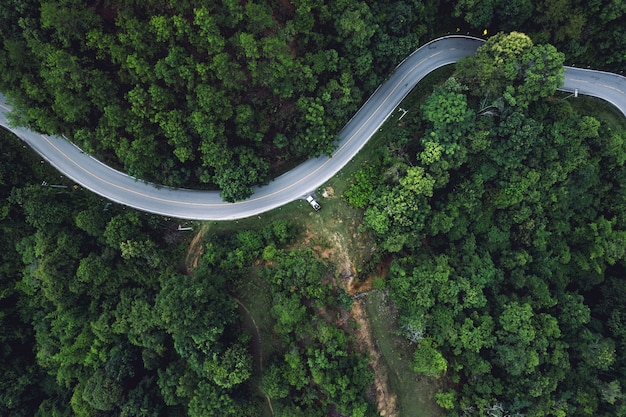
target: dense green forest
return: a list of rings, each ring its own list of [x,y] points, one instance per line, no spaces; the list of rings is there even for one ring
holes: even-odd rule
[[[349,203],[364,210],[363,227],[377,238],[376,259],[393,258],[385,284],[400,313],[399,329],[413,344],[415,372],[444,382],[435,400],[451,416],[626,416],[625,294],[626,220],[626,127],[578,112],[569,98],[556,94],[564,62],[621,72],[626,61],[625,3],[613,0],[364,1],[278,0],[194,2],[167,0],[6,0],[0,9],[0,88],[15,108],[14,121],[50,133],[65,133],[87,151],[133,175],[171,185],[221,188],[225,200],[245,199],[254,184],[262,183],[307,157],[330,153],[338,130],[399,61],[426,40],[448,33],[522,31],[492,37],[476,56],[458,63],[453,77],[435,88],[417,114],[405,117],[379,159],[357,171],[345,196]],[[56,176],[3,131],[0,164],[0,342],[0,414],[15,416],[251,416],[268,407],[275,416],[375,416],[376,410],[366,399],[372,376],[366,359],[357,353],[349,331],[336,325],[335,316],[349,308],[352,299],[335,286],[335,266],[296,242],[302,231],[282,220],[255,230],[209,235],[202,260],[191,276],[182,264],[184,242],[173,221],[112,205],[60,178],[61,188],[39,185]],[[257,364],[251,334],[244,328],[238,294],[254,279],[268,294],[276,348],[262,370]]]
[[[2,193],[0,271],[0,416],[25,416],[256,416],[270,402],[275,416],[325,416],[333,412],[351,416],[376,416],[374,409],[364,398],[372,379],[367,360],[355,351],[349,334],[335,325],[334,317],[350,300],[332,284],[335,268],[306,247],[286,249],[299,234],[295,227],[283,221],[272,222],[262,229],[213,235],[207,241],[204,255],[191,277],[181,263],[184,253],[182,234],[171,220],[108,204],[96,196],[78,188],[42,187],[38,179],[54,176],[35,159],[33,172],[14,137],[2,131],[2,157],[0,161],[0,189]],[[240,286],[250,285],[251,276],[257,276],[272,295],[270,302],[278,342],[271,357],[254,382],[251,378],[254,360],[249,349],[251,335],[243,328],[236,298]]]
[[[331,152],[337,133],[367,96],[407,54],[434,36],[472,30],[523,30],[539,43],[550,42],[566,53],[570,62],[620,70],[626,59],[626,32],[622,23],[626,5],[615,0],[556,0],[420,1],[276,0],[191,2],[176,0],[7,0],[0,11],[0,87],[17,111],[14,121],[50,133],[64,133],[84,149],[135,176],[175,186],[207,186],[220,188],[226,201],[249,197],[252,185],[263,183],[301,159]]]
[[[332,151],[336,135],[364,98],[390,69],[418,44],[424,29],[414,30],[424,7],[418,3],[393,6],[388,12],[362,2],[342,1],[327,2],[233,1],[191,3],[186,1],[105,1],[90,3],[79,0],[41,2],[20,0],[4,6],[1,17],[4,46],[0,55],[0,89],[8,94],[18,112],[15,120],[47,132],[64,132],[83,148],[118,163],[132,175],[174,185],[208,183],[220,188],[226,200],[240,199],[251,194],[250,185],[264,182],[285,164]],[[373,38],[388,33],[378,29],[377,17],[389,14],[381,23],[395,20],[399,13],[403,20],[376,50],[371,50]]]
[[[365,208],[364,226],[377,237],[381,250],[393,257],[386,285],[400,312],[399,330],[414,344],[414,370],[423,375],[445,378],[448,386],[437,394],[437,402],[453,416],[625,416],[626,412],[623,389],[626,384],[625,282],[626,252],[626,122],[616,126],[577,112],[572,106],[573,97],[553,95],[562,78],[563,55],[550,45],[535,44],[524,34],[494,35],[475,55],[458,63],[453,76],[433,90],[414,117],[406,117],[394,133],[395,139],[380,154],[380,163],[359,169],[346,196],[351,204]]]

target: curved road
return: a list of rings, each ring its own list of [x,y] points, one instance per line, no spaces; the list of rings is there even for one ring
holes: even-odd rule
[[[308,160],[265,186],[254,188],[254,193],[249,199],[234,203],[222,202],[218,191],[206,191],[168,188],[140,181],[107,166],[83,152],[65,138],[45,136],[24,128],[10,128],[5,115],[11,110],[5,103],[4,96],[0,95],[0,124],[22,139],[52,165],[69,178],[86,188],[112,201],[144,211],[183,219],[206,220],[234,220],[260,214],[286,204],[303,196],[323,185],[351,160],[380,127],[416,84],[432,71],[474,53],[484,40],[463,36],[449,36],[434,40],[418,49],[398,65],[389,79],[380,86],[339,133],[340,141],[331,158],[321,157]],[[619,75],[597,71],[565,67],[565,81],[562,90],[599,97],[613,104],[626,116],[626,78]]]

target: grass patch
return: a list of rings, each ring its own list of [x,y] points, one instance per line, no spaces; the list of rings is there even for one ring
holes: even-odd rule
[[[242,285],[238,290],[239,300],[243,305],[243,314],[246,324],[251,329],[250,333],[256,337],[260,337],[261,350],[260,351],[262,360],[256,361],[259,368],[266,365],[268,358],[275,352],[279,350],[280,344],[276,338],[273,329],[275,321],[271,316],[270,311],[272,304],[272,295],[267,284],[259,279],[254,272],[252,269],[248,280],[242,280]]]
[[[348,205],[342,196],[349,185],[353,173],[363,166],[380,157],[380,151],[393,137],[397,128],[412,117],[419,117],[419,107],[432,91],[432,87],[448,78],[454,69],[451,64],[428,75],[409,95],[400,106],[409,112],[401,119],[403,112],[396,110],[382,127],[353,159],[325,185],[316,191],[317,198],[323,209],[319,212],[314,212],[305,201],[299,200],[258,216],[234,221],[221,222],[215,221],[205,222],[208,226],[208,234],[258,229],[275,220],[286,220],[296,225],[301,233],[296,246],[314,246],[321,255],[337,265],[339,275],[360,271],[369,262],[376,250],[374,242],[370,235],[360,231],[359,227],[362,223],[363,212]],[[433,398],[436,387],[430,380],[418,380],[418,375],[411,370],[412,349],[398,350],[396,346],[403,343],[400,337],[392,334],[395,325],[386,312],[380,313],[378,304],[384,304],[378,291],[367,299],[368,313],[374,329],[374,336],[380,346],[390,378],[391,390],[400,398],[401,416],[424,416],[433,417],[441,414]],[[274,321],[269,312],[272,296],[267,287],[251,272],[251,276],[244,278],[236,296],[247,309],[240,308],[241,317],[246,328],[253,337],[252,345],[254,349],[256,371],[252,381],[252,387],[260,384],[260,365],[259,356],[265,361],[271,354],[279,349],[273,330]],[[258,412],[263,416],[271,416],[269,406]]]
[[[254,359],[254,371],[250,381],[250,386],[259,388],[261,381],[261,374],[272,354],[280,350],[280,342],[272,329],[275,322],[270,313],[272,302],[272,295],[267,284],[261,281],[254,273],[254,269],[250,269],[250,274],[247,279],[242,279],[238,290],[237,299],[239,306],[239,310],[243,325],[246,330],[252,337],[250,344],[251,352]],[[265,406],[258,410],[260,417],[271,417],[272,413],[263,394],[259,391],[254,392]]]
[[[368,293],[365,302],[365,307],[370,319],[371,329],[388,370],[388,383],[390,388],[398,397],[399,415],[403,417],[435,417],[444,415],[444,411],[437,406],[434,399],[434,395],[442,385],[442,381],[436,379],[419,376],[411,368],[414,347],[409,344],[408,340],[396,334],[397,325],[394,311],[384,292],[379,290],[373,290]]]
[[[403,113],[396,109],[379,131],[369,141],[358,154],[323,187],[317,190],[317,195],[322,206],[322,210],[318,213],[313,212],[305,201],[298,200],[266,213],[248,218],[234,221],[209,221],[209,233],[257,229],[274,220],[287,220],[296,224],[321,223],[314,219],[326,220],[328,218],[344,217],[348,219],[358,217],[360,210],[353,209],[341,199],[343,192],[347,189],[351,175],[362,166],[379,157],[379,150],[388,143],[395,128],[402,125],[402,120],[398,120]],[[454,65],[448,65],[430,73],[417,85],[399,106],[409,111],[403,119],[416,116],[419,111],[419,107],[432,91],[433,85],[440,83],[449,77],[454,70]],[[332,187],[332,194],[327,198],[323,197],[323,190],[328,187]]]
[[[301,215],[311,208],[304,200],[296,200],[281,207],[259,215],[237,220],[227,221],[215,221],[197,222],[207,224],[209,228],[207,233],[212,234],[226,232],[232,232],[261,229],[264,226],[276,220],[285,220],[297,223],[298,218],[303,216]]]
[[[454,70],[454,65],[447,65],[428,74],[409,94],[395,110],[380,129],[368,142],[358,154],[337,174],[328,182],[340,196],[347,189],[349,180],[351,175],[365,164],[380,157],[380,150],[392,139],[396,128],[401,127],[405,121],[418,116],[421,106],[432,92],[433,86],[438,84],[444,81],[451,76]],[[398,109],[400,108],[406,109],[407,114],[403,116],[403,112]]]
[[[610,127],[615,130],[626,130],[626,119],[622,113],[614,106],[607,101],[597,98],[581,95],[576,98],[569,98],[571,106],[581,114],[592,116],[609,124]]]
[[[296,224],[302,233],[297,246],[319,246],[330,251],[322,251],[341,267],[342,262],[352,265],[357,271],[368,262],[375,250],[374,242],[367,234],[359,231],[362,220],[362,211],[350,207],[342,197],[350,182],[351,176],[361,167],[380,157],[380,151],[393,137],[397,128],[411,118],[419,117],[419,108],[435,85],[447,79],[453,72],[454,66],[450,65],[428,75],[399,106],[409,111],[401,120],[402,112],[396,109],[384,125],[355,157],[323,187],[317,190],[317,196],[323,210],[314,213],[306,202],[299,200],[267,213],[243,220],[224,222],[207,222],[210,233],[256,229],[274,220],[286,220]],[[382,356],[382,364],[387,370],[389,389],[398,396],[399,415],[403,417],[436,417],[444,414],[434,400],[435,393],[444,386],[446,380],[421,377],[411,369],[414,347],[404,338],[396,334],[397,325],[392,306],[382,291],[374,290],[367,295],[364,303],[376,345]],[[249,332],[254,336],[257,328],[259,333],[257,353],[265,360],[278,349],[273,331],[273,320],[269,313],[272,294],[252,274],[242,286],[237,295],[248,310],[240,309],[242,319]],[[602,100],[584,96],[568,99],[573,107],[582,114],[591,115],[608,123],[614,129],[626,129],[626,119],[614,106]],[[269,407],[258,411],[263,416],[271,416]],[[255,372],[253,386],[258,384],[259,372]],[[254,365],[259,366],[258,355]]]
[[[420,106],[424,103],[426,99],[433,91],[433,86],[442,83],[454,73],[455,68],[455,64],[449,64],[430,73],[419,82],[418,84],[402,102],[401,107],[408,110],[413,109],[418,112]]]

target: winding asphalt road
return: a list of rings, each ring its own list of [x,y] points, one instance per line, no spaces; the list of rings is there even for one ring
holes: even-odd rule
[[[9,126],[5,114],[11,110],[6,104],[4,96],[0,95],[0,125],[14,133],[63,174],[82,186],[112,201],[144,211],[183,219],[206,220],[234,220],[261,214],[303,197],[324,184],[352,159],[394,111],[415,85],[433,70],[455,62],[463,57],[473,54],[484,41],[480,39],[464,36],[449,36],[431,41],[414,52],[399,65],[388,79],[373,94],[339,133],[340,141],[332,157],[321,157],[308,160],[265,186],[255,188],[254,193],[249,199],[234,203],[222,202],[218,192],[170,188],[147,183],[110,168],[82,151],[64,137],[46,136],[24,128]],[[561,90],[573,92],[577,89],[579,93],[601,98],[613,104],[626,116],[626,78],[615,74],[569,67],[565,67],[565,81]]]

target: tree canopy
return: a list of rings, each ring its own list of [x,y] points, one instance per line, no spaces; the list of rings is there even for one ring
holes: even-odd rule
[[[398,9],[403,22],[399,28],[396,20],[376,18],[387,5],[342,1],[327,2],[307,1],[278,5],[264,0],[241,4],[232,1],[200,5],[176,1],[123,2],[108,0],[90,4],[74,0],[7,2],[0,13],[2,28],[0,55],[0,87],[14,107],[13,121],[49,133],[65,134],[84,149],[137,177],[175,186],[199,186],[220,188],[225,201],[241,200],[252,194],[251,186],[261,184],[298,161],[332,152],[337,133],[385,72],[414,48],[425,30],[409,30],[424,19],[418,11],[407,5]],[[387,47],[373,54],[372,43],[383,35]],[[396,27],[394,36],[385,35],[388,24]]]
[[[395,255],[387,277],[387,287],[400,312],[399,329],[414,346],[413,369],[420,374],[449,380],[451,385],[437,395],[437,402],[452,415],[526,415],[541,416],[626,415],[622,399],[624,355],[618,350],[623,338],[617,324],[624,306],[615,303],[626,265],[624,206],[624,149],[619,143],[625,134],[624,125],[579,113],[571,101],[554,95],[562,75],[562,55],[549,45],[535,45],[526,35],[514,33],[495,35],[473,56],[457,65],[453,77],[436,87],[421,107],[421,113],[395,127],[397,139],[381,150],[381,163],[354,176],[347,200],[365,208],[364,225],[376,236],[380,250]],[[414,155],[396,152],[408,135],[417,142]],[[607,291],[617,291],[607,299]]]
[[[626,40],[621,22],[626,8],[612,0],[508,1],[445,1],[312,1],[276,2],[261,0],[240,4],[230,1],[199,5],[178,1],[129,1],[107,0],[89,3],[72,0],[13,0],[3,3],[0,57],[0,88],[15,108],[14,121],[48,133],[65,134],[83,149],[137,177],[174,186],[220,188],[228,202],[249,196],[253,185],[261,184],[303,159],[333,152],[337,133],[363,101],[408,54],[433,37],[470,28],[497,34],[498,30],[519,30],[529,34],[539,45],[520,33],[496,35],[487,42],[497,49],[483,48],[473,70],[482,85],[462,80],[478,94],[493,93],[524,107],[560,83],[559,68],[564,59],[547,41],[567,53],[568,62],[622,70]]]
[[[563,72],[564,54],[558,52],[554,46],[548,44],[544,45],[534,45],[529,36],[515,31],[508,34],[500,33],[491,37],[482,45],[478,49],[475,55],[466,58],[458,63],[457,75],[460,81],[468,86],[473,95],[487,99],[503,97],[509,104],[526,109],[534,101],[549,97],[555,93],[556,89],[562,85],[564,77]]]
[[[1,231],[12,238],[0,242],[0,312],[2,349],[0,367],[0,414],[20,416],[246,416],[256,415],[270,403],[277,415],[327,415],[338,410],[344,415],[373,417],[377,414],[365,395],[373,379],[366,359],[357,352],[347,330],[337,326],[333,318],[342,306],[342,292],[330,284],[335,267],[310,248],[292,249],[297,227],[285,221],[274,221],[254,229],[212,234],[206,238],[196,268],[187,271],[179,260],[189,241],[171,219],[141,213],[107,202],[80,188],[43,187],[37,179],[54,175],[35,158],[27,159],[27,150],[6,132],[0,132],[5,152],[0,160]],[[247,309],[237,297],[248,286],[254,286],[254,297],[269,297],[268,308],[263,311],[274,347],[264,366],[257,348],[258,333],[249,333],[242,318]]]

